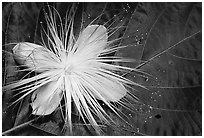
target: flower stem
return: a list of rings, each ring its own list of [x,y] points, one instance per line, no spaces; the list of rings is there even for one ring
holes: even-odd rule
[[[2,135],[5,135],[20,128],[24,127],[28,125],[34,121],[36,119],[31,120],[29,121],[14,127],[10,129],[3,132],[2,131]]]

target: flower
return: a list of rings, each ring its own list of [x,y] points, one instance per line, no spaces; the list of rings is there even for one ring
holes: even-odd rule
[[[108,123],[110,118],[106,112],[98,101],[99,99],[118,115],[118,109],[112,102],[118,103],[120,105],[125,104],[120,100],[128,95],[127,85],[134,85],[136,84],[115,72],[133,69],[119,65],[107,63],[110,62],[132,62],[132,60],[117,56],[108,56],[109,53],[115,52],[120,48],[117,45],[111,46],[111,42],[108,41],[108,33],[107,28],[103,25],[89,25],[82,31],[80,32],[77,41],[73,33],[73,27],[61,29],[64,31],[63,35],[59,35],[52,19],[46,16],[46,19],[51,36],[48,35],[49,45],[39,45],[27,42],[19,42],[13,49],[14,58],[17,63],[26,66],[26,70],[37,73],[35,76],[20,80],[17,82],[6,86],[5,89],[14,89],[20,87],[22,89],[21,93],[23,94],[16,102],[23,98],[29,94],[32,94],[31,101],[31,106],[33,110],[32,114],[37,115],[48,115],[54,112],[61,105],[60,103],[63,97],[65,104],[65,121],[69,126],[71,131],[72,124],[71,117],[73,103],[85,123],[87,123],[86,118],[97,132],[101,132],[95,117],[96,116],[102,121]],[[70,22],[69,26],[73,26],[73,22]]]

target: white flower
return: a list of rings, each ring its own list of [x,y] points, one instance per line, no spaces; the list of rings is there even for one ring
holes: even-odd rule
[[[133,70],[130,68],[114,64],[110,64],[106,62],[131,62],[132,60],[116,56],[107,56],[107,54],[118,51],[119,46],[110,46],[110,42],[108,42],[108,32],[105,26],[101,25],[89,25],[82,31],[81,31],[77,40],[73,34],[73,28],[64,29],[65,33],[60,37],[52,21],[47,17],[47,22],[51,37],[48,36],[49,42],[49,46],[41,46],[33,43],[25,42],[18,43],[13,49],[14,57],[18,63],[27,67],[27,70],[38,73],[37,75],[30,78],[20,80],[17,82],[6,86],[5,89],[13,89],[21,87],[23,94],[16,102],[23,98],[29,94],[32,94],[31,101],[32,101],[31,105],[33,110],[32,114],[37,115],[49,115],[59,107],[61,99],[64,98],[65,104],[65,121],[69,126],[71,131],[72,122],[71,121],[72,105],[75,106],[85,123],[87,123],[85,119],[86,118],[96,131],[101,132],[94,116],[96,116],[102,121],[108,123],[110,118],[109,117],[98,101],[99,100],[103,101],[109,108],[117,114],[117,108],[110,102],[115,102],[121,105],[125,104],[120,100],[125,96],[130,96],[126,87],[128,85],[136,85],[133,82],[117,74],[116,71]],[[71,21],[70,25],[74,23]]]

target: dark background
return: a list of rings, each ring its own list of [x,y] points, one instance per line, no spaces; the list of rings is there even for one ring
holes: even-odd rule
[[[63,17],[73,4],[77,7],[74,28],[77,37],[83,17],[85,26],[98,16],[104,11],[104,15],[95,23],[103,24],[109,21],[115,26],[120,25],[122,21],[127,28],[121,29],[109,39],[112,40],[121,37],[125,38],[118,44],[123,45],[136,45],[119,50],[116,54],[136,59],[136,63],[125,64],[125,66],[135,67],[146,73],[148,73],[152,76],[144,77],[138,76],[138,73],[132,72],[126,74],[126,77],[148,88],[148,90],[138,88],[130,92],[138,97],[144,104],[134,105],[136,112],[132,112],[121,109],[127,116],[127,120],[131,123],[132,127],[126,124],[109,111],[107,111],[117,124],[115,127],[109,126],[104,127],[104,135],[202,135],[202,31],[202,3],[49,3],[49,5],[53,5]],[[30,42],[40,43],[40,31],[41,25],[46,28],[46,25],[43,16],[43,11],[48,3],[3,3],[2,14],[2,31],[3,51],[10,52],[14,44],[5,45],[3,44],[14,43],[25,41]],[[17,106],[8,108],[9,103],[10,103],[15,92],[4,92],[2,100],[2,128],[3,132],[26,122],[33,118],[29,104],[29,96]],[[7,135],[70,135],[65,131],[61,132],[63,124],[60,113],[56,112],[35,122],[27,124],[14,131],[4,134]],[[17,72],[17,68],[11,54],[2,51],[2,78],[3,86],[18,79],[22,74]],[[96,135],[91,129],[87,129],[73,112],[74,120],[73,135]]]

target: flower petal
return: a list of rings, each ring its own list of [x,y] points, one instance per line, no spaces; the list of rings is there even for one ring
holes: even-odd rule
[[[31,105],[33,110],[32,114],[37,115],[48,115],[52,113],[59,105],[61,100],[63,91],[59,88],[55,88],[57,87],[57,81],[53,81],[51,82],[50,82],[37,89],[32,95],[31,100],[32,101]]]
[[[90,85],[91,83],[92,87],[93,85],[95,90],[92,89],[92,92],[95,97],[100,100],[106,99],[104,100],[111,102],[116,102],[120,100],[122,98],[127,94],[127,90],[126,89],[123,85],[121,81],[120,83],[117,79],[112,79],[104,76],[96,75],[96,74],[90,79],[86,79]],[[91,89],[90,86],[89,87],[88,85],[89,89]]]
[[[37,72],[42,72],[45,70],[49,70],[47,69],[54,68],[56,64],[57,67],[58,60],[54,54],[52,53],[47,49],[42,46],[35,44],[27,42],[22,42],[18,44],[13,48],[13,50],[14,58],[16,62],[22,65],[26,65],[30,70],[34,70]]]
[[[104,86],[107,87],[103,90],[105,91],[100,91],[101,96],[108,101],[112,102],[116,102],[120,100],[122,98],[127,94],[127,90],[125,88],[122,84],[118,82],[111,81],[106,83],[109,83],[109,85],[105,85],[104,83]],[[99,96],[97,99],[102,100]]]
[[[79,37],[75,45],[75,48],[77,48],[77,52],[75,53],[79,53],[83,55],[94,55],[98,56],[101,52],[107,45],[108,38],[107,29],[102,25],[90,25],[86,27],[79,36]]]

